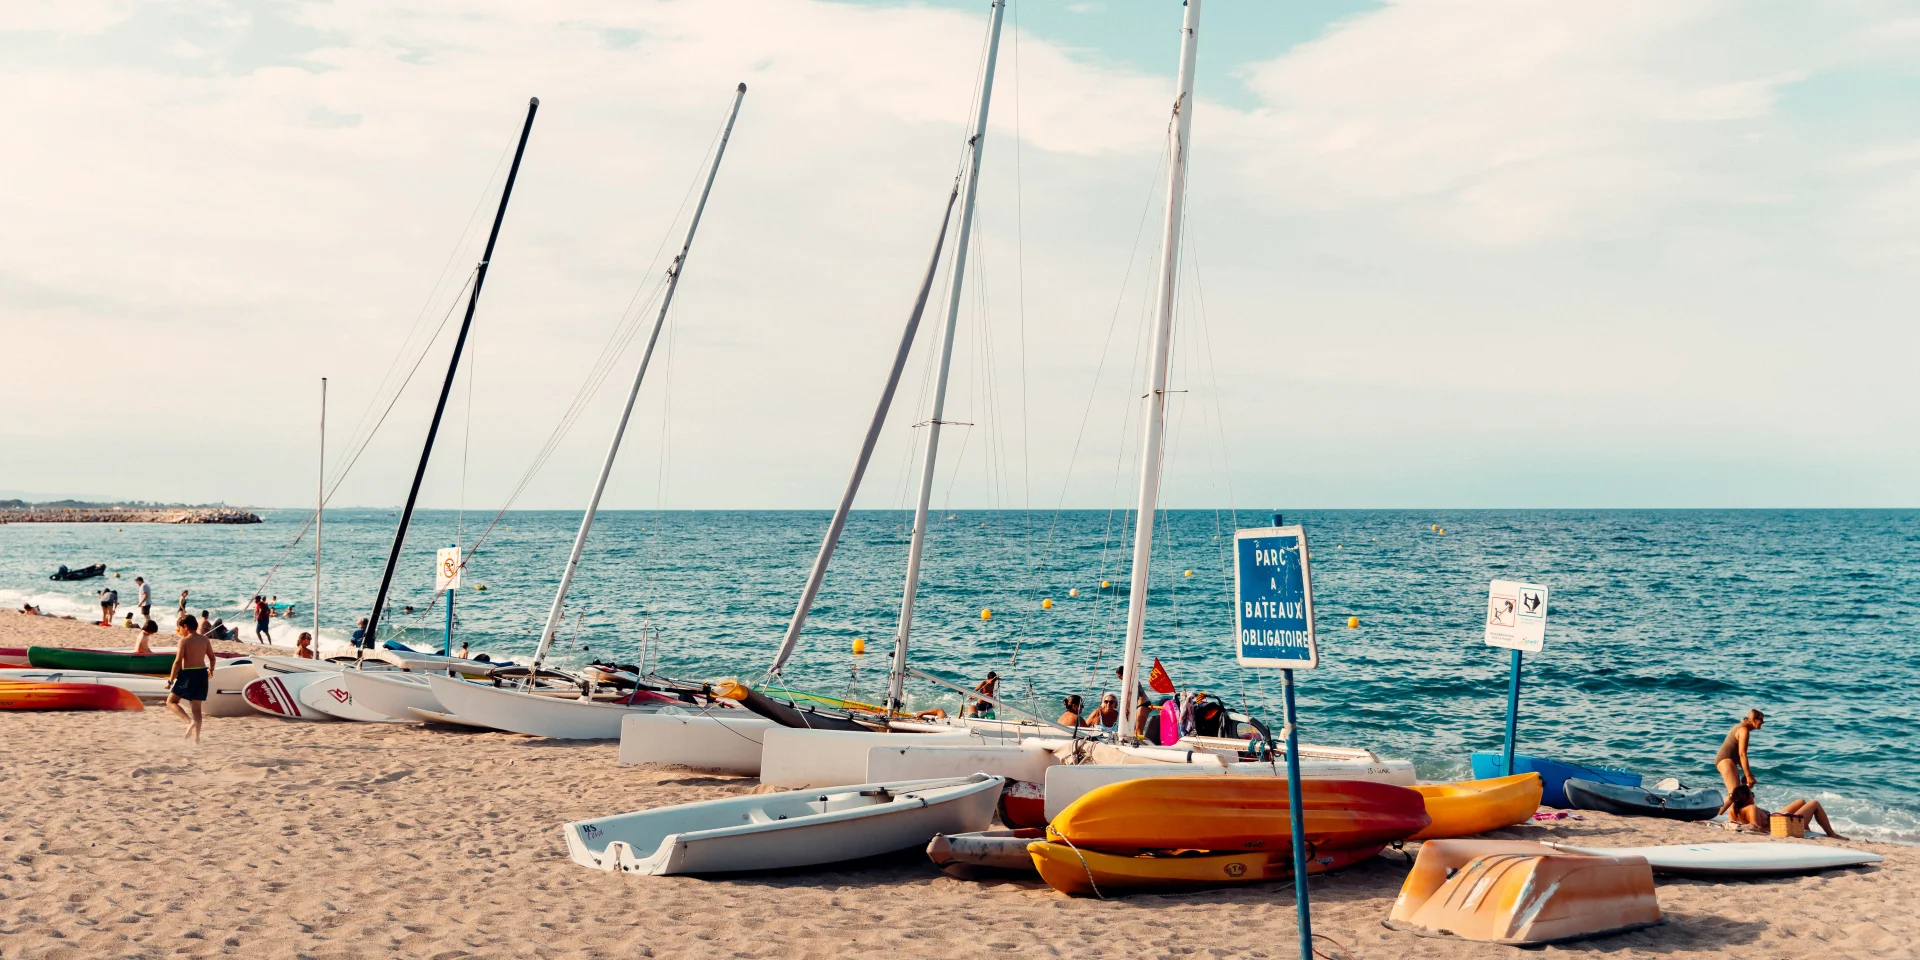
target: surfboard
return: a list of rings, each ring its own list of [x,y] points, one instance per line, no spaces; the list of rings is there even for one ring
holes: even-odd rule
[[[1879,854],[1824,844],[1759,841],[1634,847],[1579,847],[1557,843],[1547,845],[1567,852],[1611,857],[1634,856],[1645,858],[1656,873],[1708,877],[1749,877],[1802,873],[1877,863],[1885,859]]]
[[[274,674],[262,676],[246,684],[242,689],[242,695],[248,705],[262,713],[285,718],[322,721],[335,720],[333,716],[302,705],[298,694],[309,685],[329,678],[330,674],[309,672],[302,673]]]
[[[393,723],[404,722],[385,713],[379,712],[357,702],[352,690],[344,683],[340,672],[314,673],[315,678],[295,694],[300,704],[311,712],[318,712],[338,719],[365,722]]]

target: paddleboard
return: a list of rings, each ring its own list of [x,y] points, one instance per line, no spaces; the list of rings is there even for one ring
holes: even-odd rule
[[[321,721],[330,721],[336,719],[332,715],[302,706],[298,694],[311,684],[327,679],[331,675],[323,673],[305,672],[297,673],[264,675],[246,684],[242,690],[242,695],[248,705],[262,713],[285,718]]]
[[[344,720],[364,722],[390,723],[407,722],[371,708],[358,702],[353,691],[343,679],[343,673],[328,672],[318,674],[296,694],[300,705],[314,711]]]
[[[1803,873],[1882,862],[1884,858],[1878,854],[1825,844],[1758,841],[1633,847],[1579,847],[1562,844],[1546,844],[1566,852],[1609,857],[1634,856],[1645,858],[1657,874],[1712,877],[1753,877]]]

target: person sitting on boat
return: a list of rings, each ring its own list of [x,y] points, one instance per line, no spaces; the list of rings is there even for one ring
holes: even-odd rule
[[[1096,711],[1088,717],[1089,725],[1097,726],[1106,732],[1111,733],[1116,729],[1119,721],[1119,711],[1117,694],[1112,693],[1104,693]]]
[[[152,655],[151,641],[157,634],[159,626],[152,620],[148,618],[140,628],[140,634],[134,651],[135,655]]]
[[[300,658],[315,659],[315,654],[312,648],[312,634],[308,632],[301,632],[298,637],[296,647],[296,656]]]
[[[351,643],[356,648],[371,648],[373,644],[367,634],[367,629],[369,622],[368,617],[362,617],[358,620],[357,629],[352,633]]]
[[[1082,715],[1083,699],[1078,693],[1066,697],[1063,701],[1065,711],[1056,722],[1062,726],[1076,728],[1093,725]]]
[[[1751,733],[1764,725],[1764,717],[1759,710],[1753,709],[1728,732],[1715,757],[1715,766],[1723,778],[1724,785],[1730,795],[1742,782],[1748,789],[1756,785],[1748,754]]]
[[[1717,813],[1726,813],[1732,822],[1743,824],[1762,833],[1770,833],[1772,812],[1758,807],[1750,786],[1745,785],[1735,786]],[[1789,804],[1777,813],[1811,819],[1831,838],[1838,840],[1849,839],[1836,833],[1823,806],[1817,800],[1799,799]]]
[[[997,688],[1000,678],[996,671],[990,670],[985,679],[973,688],[973,692],[989,697],[997,697]],[[994,714],[994,705],[990,702],[983,700],[974,700],[967,709],[972,717],[986,719],[992,718]]]

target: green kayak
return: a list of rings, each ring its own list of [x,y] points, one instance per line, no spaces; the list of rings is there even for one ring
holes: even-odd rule
[[[173,653],[144,655],[39,647],[29,647],[27,655],[30,665],[37,668],[75,670],[153,675],[164,675],[170,672],[174,658]]]

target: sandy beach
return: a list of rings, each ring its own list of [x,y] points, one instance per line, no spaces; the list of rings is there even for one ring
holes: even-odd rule
[[[558,826],[565,820],[753,791],[756,780],[616,766],[615,747],[419,726],[288,722],[264,716],[211,720],[198,749],[181,742],[179,722],[160,709],[134,713],[11,713],[0,719],[9,747],[0,757],[0,955],[8,958],[187,957],[747,957],[1206,956],[1293,957],[1293,895],[1289,884],[1109,901],[1065,898],[1036,881],[965,882],[942,876],[918,851],[833,869],[729,880],[631,877],[590,871],[568,861]],[[1860,843],[1888,858],[1880,867],[1761,882],[1660,881],[1664,926],[1550,949],[1546,952],[1636,957],[1914,957],[1920,938],[1920,848]],[[1387,856],[1313,881],[1315,929],[1362,958],[1515,957],[1513,948],[1399,934],[1379,925],[1406,872],[1405,859]],[[1502,831],[1498,836],[1617,845],[1741,839],[1711,826],[1581,814],[1584,820]],[[0,645],[101,645],[108,630],[72,621],[0,613]]]

